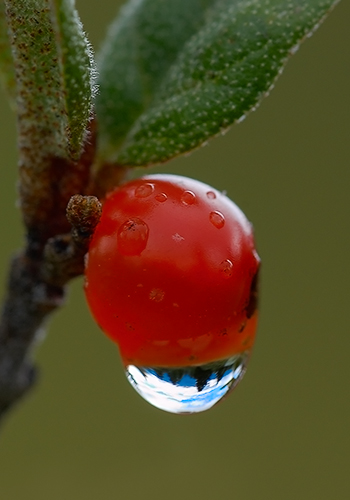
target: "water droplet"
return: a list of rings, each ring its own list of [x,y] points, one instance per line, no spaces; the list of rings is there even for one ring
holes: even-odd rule
[[[168,197],[167,194],[162,192],[163,193],[158,193],[155,197],[155,198],[157,201],[162,203],[166,201]]]
[[[208,191],[206,194],[208,199],[216,199],[216,195],[215,192],[211,191]]]
[[[221,212],[217,211],[212,211],[214,212],[210,212],[209,217],[210,222],[217,228],[220,229],[224,226],[225,222],[225,218],[223,214]]]
[[[131,218],[124,222],[120,227],[118,231],[117,238],[119,252],[124,255],[129,256],[139,255],[146,247],[149,234],[149,229],[146,223],[142,220],[138,218]]]
[[[220,264],[219,268],[224,277],[227,278],[231,277],[233,273],[233,263],[228,259],[225,260],[220,263]]]
[[[245,373],[249,352],[245,351],[230,358],[199,366],[173,367],[169,368],[155,367],[140,367],[133,365],[126,366],[126,375],[130,383],[139,394],[147,401],[154,406],[168,412],[180,414],[188,414],[201,412],[209,409],[221,400],[234,389]]]
[[[165,293],[163,290],[154,288],[156,289],[152,289],[149,295],[149,298],[154,301],[156,302],[160,302],[163,300]]]
[[[186,205],[193,205],[196,199],[196,194],[191,191],[184,191],[181,197],[181,202]]]
[[[149,196],[153,193],[154,189],[154,185],[150,183],[146,183],[138,186],[135,190],[135,196],[139,198],[145,198]]]

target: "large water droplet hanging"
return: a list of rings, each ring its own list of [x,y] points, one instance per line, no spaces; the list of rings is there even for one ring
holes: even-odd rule
[[[126,366],[126,374],[129,381],[136,391],[147,401],[154,406],[168,412],[180,414],[188,414],[201,412],[209,409],[225,397],[238,383],[244,375],[249,355],[247,351],[227,359],[198,366],[174,367],[169,368],[153,367],[140,367],[132,365]]]

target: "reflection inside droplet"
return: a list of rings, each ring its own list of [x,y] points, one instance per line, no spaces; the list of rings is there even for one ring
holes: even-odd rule
[[[154,406],[168,412],[180,414],[188,414],[201,412],[209,409],[225,397],[228,393],[234,389],[245,373],[249,352],[245,351],[228,359],[214,362],[199,366],[173,367],[169,368],[153,367],[140,367],[132,365],[126,366],[126,376],[133,387],[144,399]]]

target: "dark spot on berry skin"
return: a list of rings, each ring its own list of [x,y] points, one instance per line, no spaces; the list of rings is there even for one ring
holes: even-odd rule
[[[135,329],[130,323],[126,322],[125,325],[128,330],[135,330]]]
[[[152,289],[149,295],[149,298],[153,301],[157,302],[161,302],[164,298],[165,293],[164,292],[163,290],[158,289],[154,288],[156,289]]]
[[[224,328],[220,330],[219,333],[221,336],[224,336],[228,334],[228,333],[226,328]]]
[[[242,330],[244,330],[247,323],[246,321],[243,321],[240,326],[238,332],[240,333],[244,331]]]
[[[246,307],[246,316],[248,319],[252,317],[257,308],[258,298],[258,285],[259,271],[259,267],[252,280],[250,290],[249,299],[248,303]]]

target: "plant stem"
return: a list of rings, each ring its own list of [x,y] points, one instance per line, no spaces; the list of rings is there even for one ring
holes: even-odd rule
[[[84,256],[88,248],[89,241],[99,220],[101,209],[101,203],[95,197],[77,195],[72,197],[67,208],[67,217],[72,226],[71,234],[61,235],[49,239],[42,251],[33,251],[34,246],[30,242],[26,250],[14,256],[11,263],[6,296],[0,321],[0,418],[6,413],[8,409],[22,397],[34,385],[36,371],[31,359],[31,355],[34,346],[42,334],[48,317],[56,308],[62,305],[65,295],[65,285],[72,278],[82,273],[84,266]]]
[[[3,309],[0,327],[0,416],[32,386],[35,380],[35,370],[31,362],[29,353],[38,338],[43,326],[44,319],[56,308],[63,303],[65,289],[46,284],[38,279],[40,263],[23,253],[14,256],[11,264],[8,285],[8,290]]]

